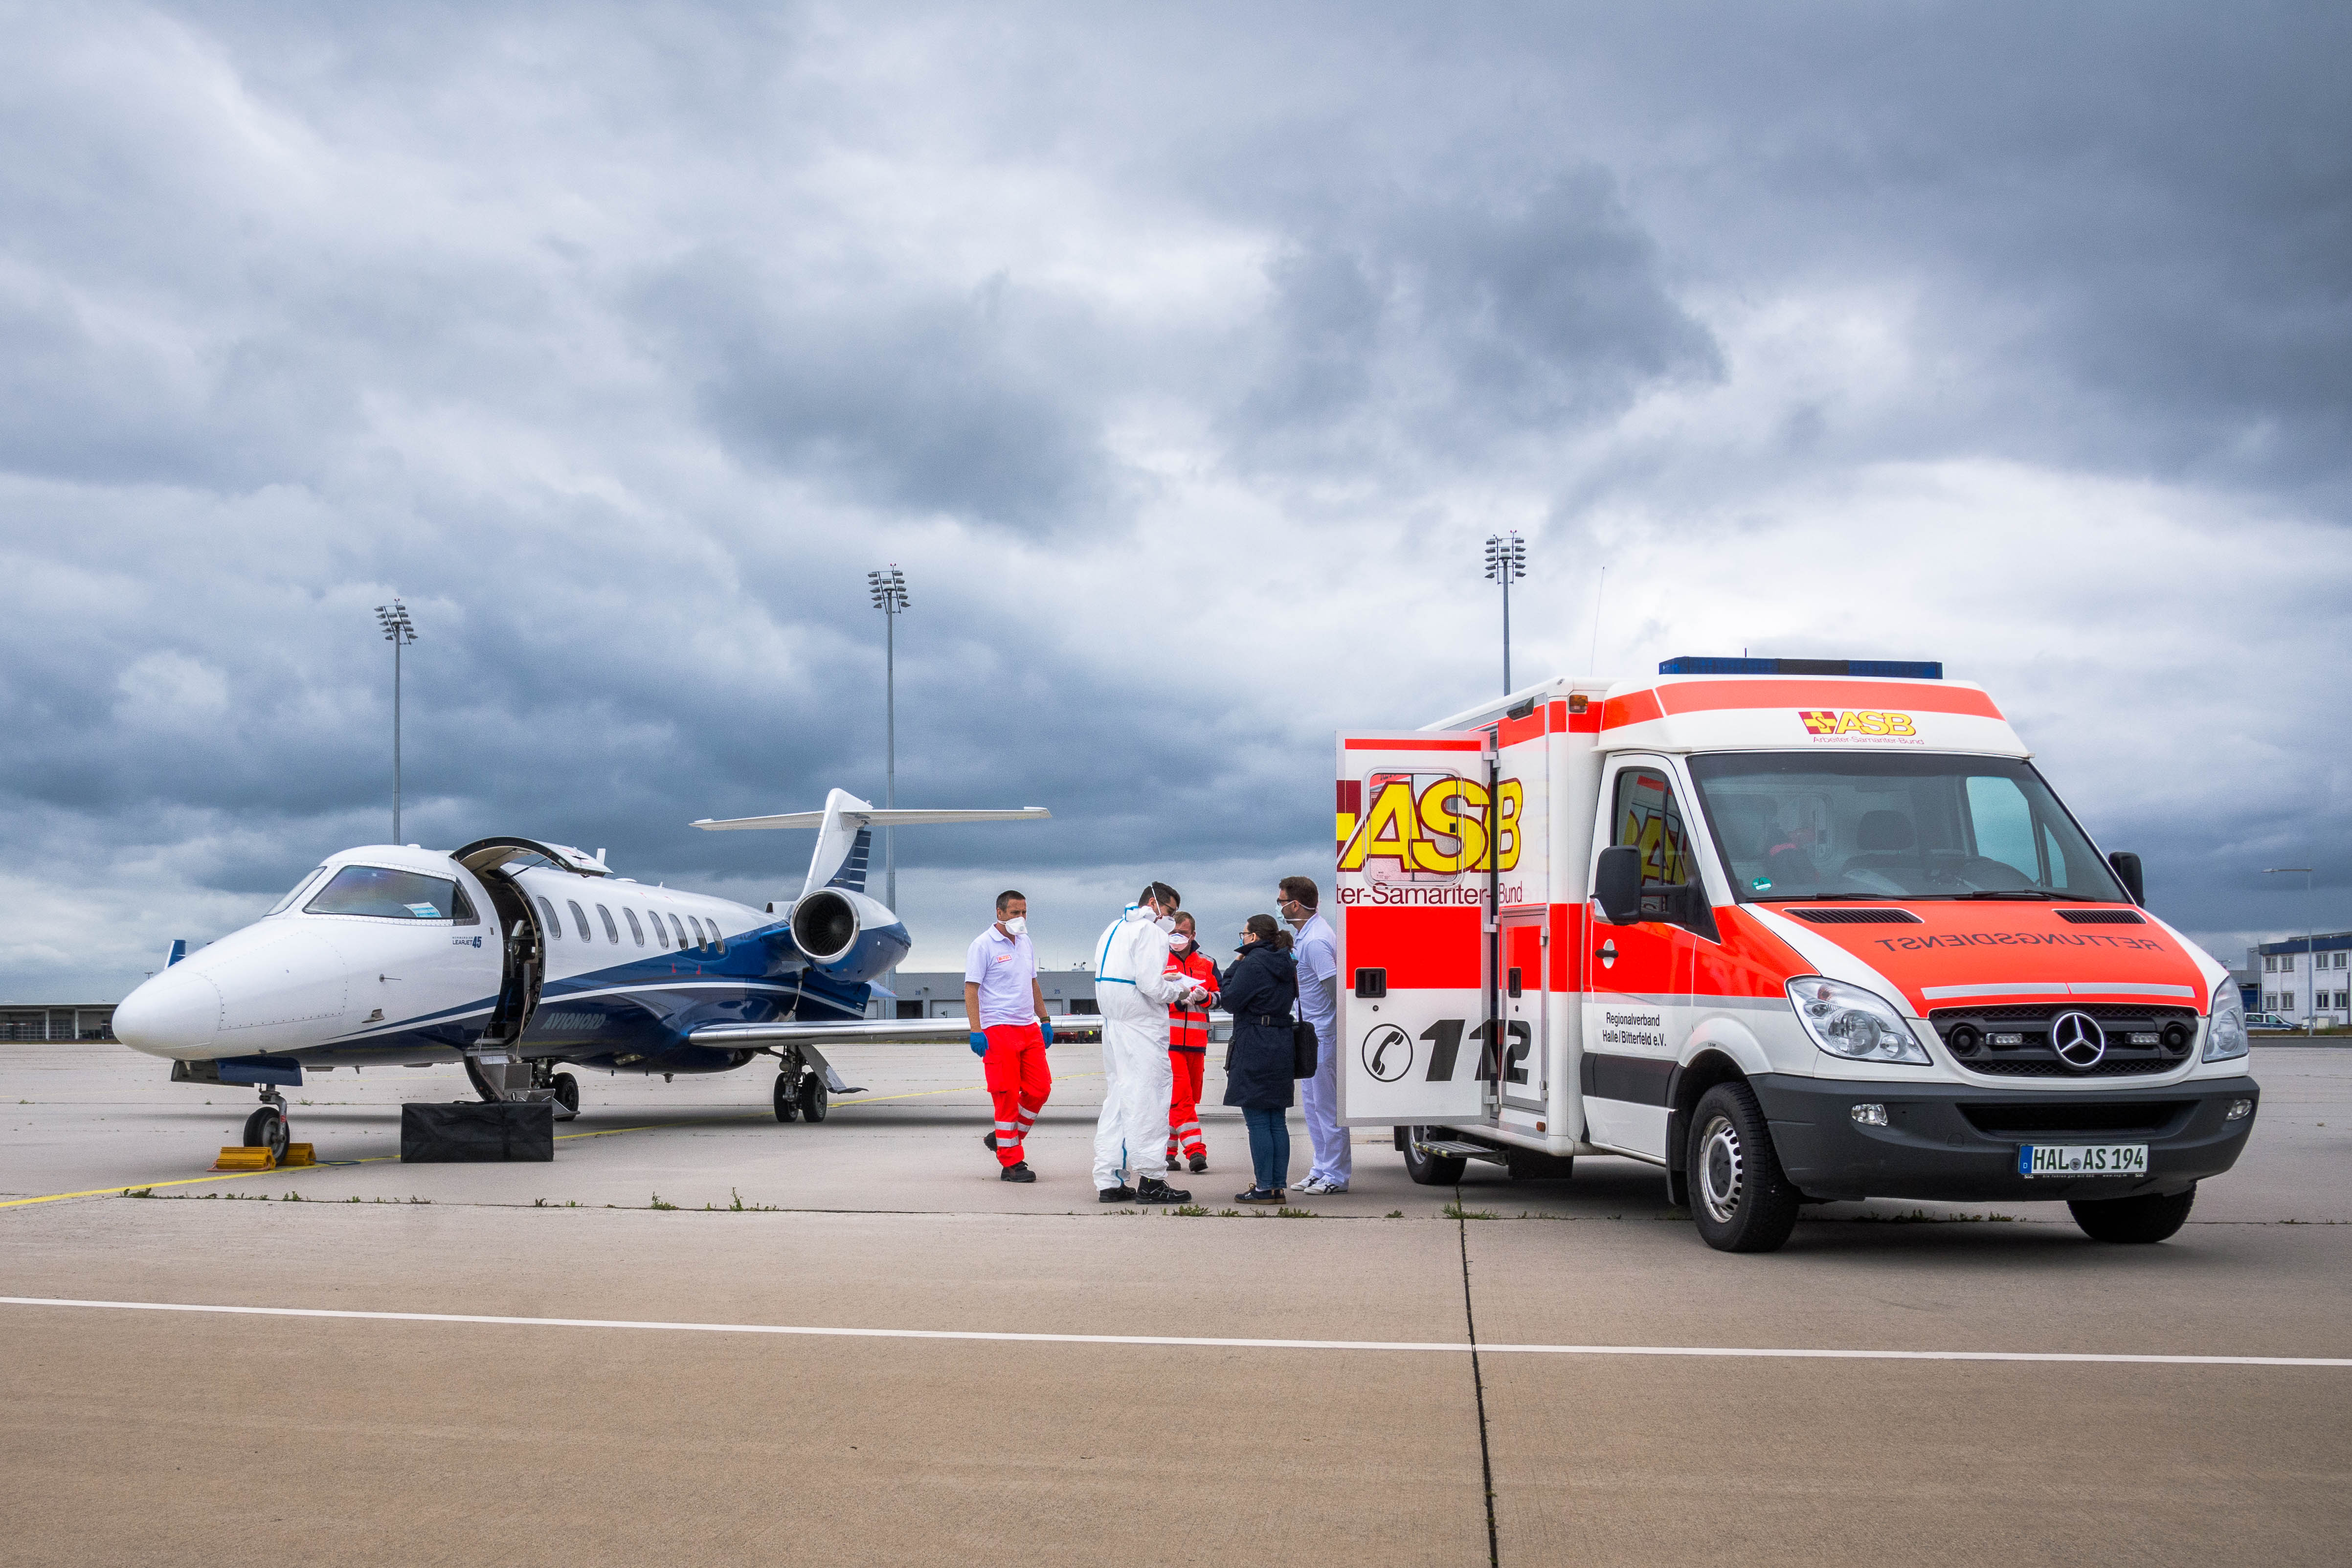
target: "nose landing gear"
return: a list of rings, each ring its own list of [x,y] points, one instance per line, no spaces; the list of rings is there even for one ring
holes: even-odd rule
[[[260,1106],[251,1113],[245,1124],[242,1141],[246,1147],[268,1147],[274,1160],[282,1160],[290,1142],[290,1130],[285,1101],[274,1085],[264,1085],[259,1088]]]

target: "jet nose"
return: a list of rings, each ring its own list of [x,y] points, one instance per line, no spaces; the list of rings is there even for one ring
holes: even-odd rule
[[[115,1009],[112,1025],[116,1037],[124,1044],[148,1054],[169,1057],[208,1046],[218,1029],[222,1006],[221,993],[209,976],[182,963],[152,976],[132,991]]]

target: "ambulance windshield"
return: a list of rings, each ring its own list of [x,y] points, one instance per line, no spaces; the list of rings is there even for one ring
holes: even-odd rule
[[[2037,773],[2023,761],[1933,753],[1893,755],[1805,752],[1694,755],[1689,766],[1725,868],[1740,901],[1842,899],[2048,898],[2105,902],[2129,902],[2115,876]]]

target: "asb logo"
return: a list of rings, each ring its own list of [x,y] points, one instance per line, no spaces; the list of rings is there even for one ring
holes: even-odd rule
[[[1914,736],[1916,732],[1912,716],[1908,713],[1873,710],[1799,710],[1798,714],[1809,732],[1815,735],[1841,735],[1856,733],[1888,736]]]

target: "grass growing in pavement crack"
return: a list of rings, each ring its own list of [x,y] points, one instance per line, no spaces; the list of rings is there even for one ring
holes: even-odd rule
[[[1490,1211],[1465,1209],[1457,1201],[1446,1204],[1443,1212],[1446,1217],[1460,1220],[1494,1220],[1500,1216]]]
[[[661,1211],[675,1211],[678,1205],[662,1200],[656,1192],[651,1195],[650,1209]]]
[[[1192,1217],[1207,1216],[1211,1211],[1203,1205],[1187,1204],[1179,1205],[1164,1212],[1175,1216]]]
[[[1314,1211],[1297,1208],[1287,1205],[1281,1205],[1275,1212],[1276,1217],[1297,1218],[1308,1218],[1318,1217]]]

